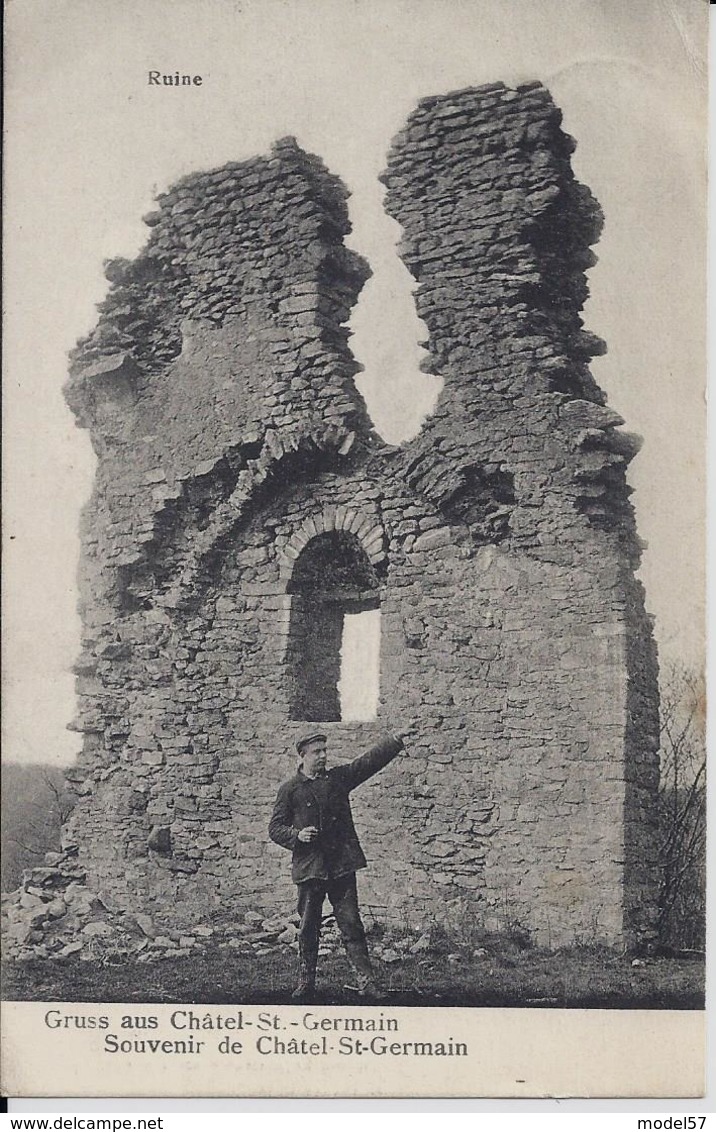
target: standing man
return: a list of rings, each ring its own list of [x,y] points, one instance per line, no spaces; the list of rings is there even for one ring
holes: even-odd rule
[[[367,864],[354,827],[349,796],[351,791],[387,765],[403,750],[403,741],[411,732],[407,730],[394,734],[351,763],[327,769],[327,736],[321,731],[308,732],[295,744],[300,759],[297,774],[280,786],[269,827],[269,836],[275,842],[293,853],[292,878],[298,887],[299,939],[299,980],[292,996],[296,1001],[308,1001],[314,993],[318,951],[324,898],[329,897],[350,963],[357,974],[360,997],[370,998],[378,995],[358,906],[356,872]]]

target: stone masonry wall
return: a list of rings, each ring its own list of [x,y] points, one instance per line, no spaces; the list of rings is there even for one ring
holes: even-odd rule
[[[574,180],[558,111],[543,86],[497,85],[423,100],[395,141],[385,176],[388,209],[403,227],[401,253],[419,284],[415,303],[429,330],[430,366],[446,380],[438,408],[416,439],[399,449],[379,442],[352,379],[358,368],[348,349],[345,323],[369,268],[341,242],[349,227],[343,186],[289,138],[264,157],[186,179],[158,200],[147,247],[135,261],[109,263],[110,288],[97,329],[76,349],[66,396],[99,456],[95,491],[83,518],[81,601],[85,638],[77,670],[83,753],[71,774],[79,799],[64,838],[77,846],[88,884],[120,906],[181,926],[250,906],[271,913],[292,906],[287,855],[266,838],[275,789],[294,767],[296,631],[299,604],[294,579],[318,537],[356,561],[355,602],[369,597],[381,610],[381,687],[376,721],[325,723],[335,760],[354,756],[395,721],[418,717],[421,730],[405,755],[355,794],[355,812],[371,868],[360,878],[364,903],[394,923],[475,922],[495,931],[519,927],[554,945],[585,938],[622,945],[649,936],[654,904],[653,824],[657,766],[656,658],[635,569],[640,556],[624,470],[637,447],[589,374],[588,358],[603,348],[579,318],[601,214],[589,192]]]
[[[612,909],[615,924],[623,913],[632,931],[648,930],[654,896],[654,800],[658,777],[658,704],[655,651],[640,584],[633,579],[640,555],[625,468],[639,447],[639,439],[617,430],[624,421],[608,407],[588,368],[589,357],[604,351],[604,343],[585,330],[579,313],[588,293],[584,270],[596,261],[588,246],[599,237],[602,215],[589,190],[574,179],[569,160],[575,142],[560,129],[561,114],[544,88],[536,82],[511,91],[500,84],[422,101],[393,145],[385,177],[388,210],[403,225],[402,256],[418,282],[416,309],[429,328],[429,370],[442,374],[446,385],[436,412],[402,458],[406,479],[436,502],[446,515],[464,518],[474,547],[494,546],[517,554],[529,594],[518,583],[516,611],[495,595],[505,618],[500,648],[515,640],[518,651],[502,672],[517,701],[531,683],[539,689],[536,717],[523,719],[505,751],[513,776],[538,774],[537,830],[552,860],[569,812],[577,827],[589,817],[591,844],[579,864],[576,828],[566,836],[570,847],[549,880],[563,892],[595,883],[611,868],[624,877],[623,907]],[[548,766],[530,754],[521,770],[516,755],[542,733],[548,742]],[[542,891],[529,893],[536,865],[528,854],[525,898],[543,903]],[[552,684],[560,685],[559,698],[548,708]],[[519,639],[506,632],[511,622],[522,626]],[[592,899],[595,925],[600,897]],[[537,583],[536,562],[546,566]],[[548,871],[540,867],[541,889]]]

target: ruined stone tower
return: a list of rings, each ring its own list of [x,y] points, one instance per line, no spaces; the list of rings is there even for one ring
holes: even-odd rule
[[[265,833],[276,787],[293,770],[292,743],[303,721],[323,721],[335,760],[355,755],[392,721],[418,717],[421,732],[406,755],[356,794],[355,807],[371,866],[361,880],[364,902],[387,920],[471,919],[492,930],[518,925],[551,945],[585,938],[623,945],[649,932],[653,909],[653,807],[658,773],[656,659],[636,569],[640,555],[624,472],[637,447],[589,374],[588,361],[603,345],[581,327],[586,276],[601,223],[598,205],[570,171],[571,144],[548,92],[537,83],[511,90],[500,84],[423,100],[394,144],[386,170],[387,208],[404,228],[400,252],[417,281],[417,311],[428,327],[430,364],[446,383],[436,411],[416,439],[402,447],[385,446],[375,434],[352,378],[358,368],[347,346],[346,319],[370,270],[342,241],[349,228],[343,185],[289,138],[276,143],[271,155],[186,178],[159,199],[146,248],[134,262],[112,261],[98,328],[76,348],[66,395],[80,425],[89,429],[98,460],[94,492],[82,521],[81,604],[85,641],[77,669],[83,751],[73,777],[80,797],[64,839],[78,844],[90,884],[122,906],[181,924],[248,904],[269,911],[292,901],[287,860]],[[380,691],[376,721],[341,721],[340,652],[346,618],[370,610],[380,618]]]

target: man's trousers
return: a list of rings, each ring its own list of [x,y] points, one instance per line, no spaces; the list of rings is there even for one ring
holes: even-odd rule
[[[372,969],[365,941],[365,934],[358,907],[356,876],[354,872],[328,880],[311,879],[298,885],[298,912],[300,917],[299,936],[299,949],[302,962],[314,971],[317,957],[324,901],[327,896],[331,904],[349,959],[359,976],[365,979],[372,978]]]

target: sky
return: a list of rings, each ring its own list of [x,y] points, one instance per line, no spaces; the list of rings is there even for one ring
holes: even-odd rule
[[[420,97],[485,82],[542,79],[563,111],[565,129],[578,143],[572,166],[602,204],[606,220],[590,282],[584,325],[607,341],[608,354],[592,362],[592,372],[644,447],[629,469],[640,535],[648,542],[641,573],[664,664],[675,659],[699,667],[703,656],[705,385],[706,3],[694,0],[372,0],[9,0],[7,11],[6,111],[5,506],[5,759],[63,764],[72,761],[79,738],[65,729],[74,714],[72,665],[79,649],[76,581],[79,510],[91,491],[94,460],[87,434],[77,429],[62,397],[69,348],[96,322],[95,305],[106,293],[103,259],[137,255],[148,233],[141,221],[156,194],[187,173],[266,153],[275,139],[291,133],[348,184],[353,231],[348,242],[369,260],[373,273],[351,318],[353,352],[365,368],[358,381],[379,432],[392,443],[413,435],[434,404],[440,382],[417,371],[425,329],[415,314],[411,278],[395,252],[400,227],[383,211],[379,179],[392,139]],[[148,69],[203,75],[201,87],[149,87]]]

